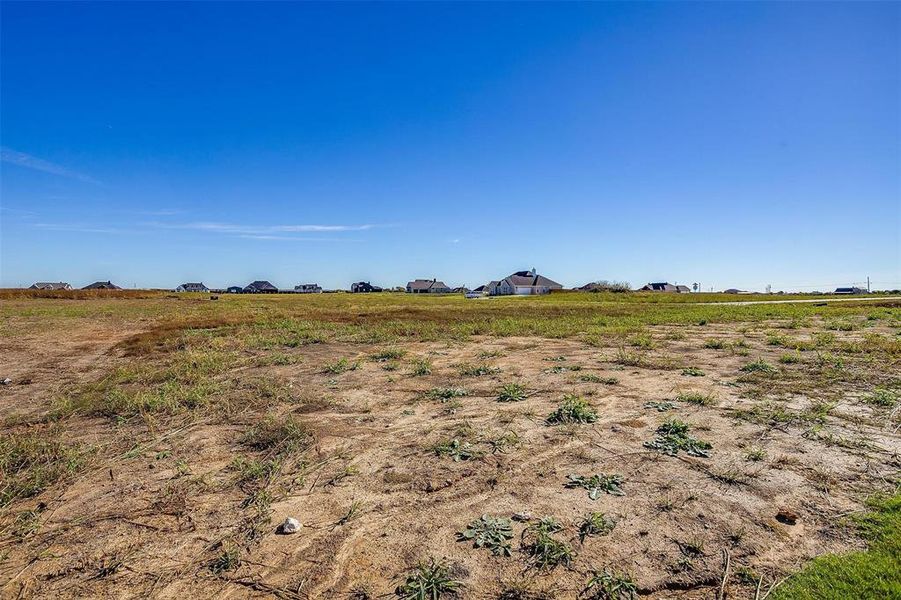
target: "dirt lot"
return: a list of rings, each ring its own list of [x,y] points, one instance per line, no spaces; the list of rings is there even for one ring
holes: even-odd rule
[[[0,389],[0,403],[9,437],[42,436],[72,449],[71,468],[30,492],[16,493],[0,511],[0,583],[3,597],[219,597],[372,598],[390,596],[417,563],[434,558],[447,565],[462,598],[576,598],[594,570],[630,578],[643,598],[715,598],[721,587],[729,598],[752,598],[816,556],[862,546],[841,520],[861,508],[867,495],[897,486],[900,444],[898,408],[868,401],[874,389],[897,385],[897,353],[875,349],[898,343],[896,327],[885,320],[844,331],[815,316],[787,329],[785,321],[650,326],[602,345],[574,338],[472,336],[463,340],[360,342],[272,343],[253,331],[189,331],[174,343],[136,355],[129,342],[152,328],[137,322],[77,319],[66,332],[17,324],[23,333],[3,340],[0,376],[13,379]],[[510,556],[497,556],[456,535],[482,515],[511,518]],[[704,457],[680,450],[673,456],[648,445],[668,418],[689,425],[688,435],[711,445]],[[539,564],[543,556],[530,545],[542,517],[553,517],[561,527],[550,536],[572,552],[558,566]],[[568,476],[621,475],[623,496],[567,486]],[[548,416],[572,396],[587,401],[597,418],[555,425]],[[579,528],[589,513],[602,513],[613,528],[580,538]],[[298,534],[280,535],[276,526],[290,515],[303,524]],[[504,386],[516,383],[511,399],[498,401]]]

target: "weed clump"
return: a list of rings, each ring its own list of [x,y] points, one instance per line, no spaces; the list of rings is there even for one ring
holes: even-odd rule
[[[711,444],[688,435],[689,425],[677,419],[669,419],[657,428],[657,436],[653,441],[644,443],[645,447],[656,450],[670,456],[676,456],[680,450],[691,456],[702,457],[709,457],[708,450],[712,448]]]
[[[425,359],[418,359],[413,361],[411,375],[416,377],[421,376],[425,376],[431,374],[432,370],[432,364],[429,360]]]
[[[599,497],[601,492],[617,496],[624,496],[625,492],[621,489],[625,479],[620,474],[597,474],[587,477],[571,474],[565,484],[565,488],[583,488],[588,490],[590,500],[595,500]]]
[[[511,550],[510,541],[514,536],[510,519],[501,517],[492,517],[484,514],[482,517],[471,522],[465,530],[457,533],[458,541],[467,541],[472,540],[474,548],[488,548],[494,556],[511,556]]]
[[[695,391],[688,392],[682,392],[676,395],[676,401],[684,402],[701,406],[710,406],[716,404],[717,400],[714,395]]]
[[[437,600],[445,593],[453,593],[461,587],[462,583],[453,579],[447,564],[431,558],[428,563],[421,563],[406,577],[405,581],[396,588],[395,593],[397,597],[403,600]]]
[[[601,512],[591,512],[584,516],[582,520],[579,524],[579,536],[580,542],[584,543],[585,537],[594,536],[605,535],[612,531],[616,524],[615,520],[606,516]]]
[[[461,388],[433,388],[425,393],[426,397],[432,400],[437,400],[442,402],[446,402],[455,398],[464,397],[468,395],[468,391]]]
[[[433,446],[433,451],[439,456],[452,458],[454,462],[473,460],[482,456],[482,453],[477,450],[468,442],[461,442],[459,439],[455,438],[449,441],[439,443]]]
[[[341,358],[333,362],[326,364],[323,369],[323,373],[338,375],[346,372],[355,370],[359,368],[359,363],[350,361],[346,358]]]
[[[517,383],[511,383],[503,386],[500,391],[497,398],[497,402],[514,402],[524,400],[527,396],[525,387]]]
[[[575,556],[569,545],[553,537],[552,534],[561,531],[562,527],[555,519],[546,517],[538,522],[529,526],[523,531],[522,542],[522,548],[528,554],[533,565],[539,569],[552,569],[560,565],[568,566]]]
[[[760,358],[747,364],[741,367],[741,371],[749,373],[758,373],[771,374],[775,373],[779,370],[769,363],[768,363],[761,358]]]
[[[884,388],[877,388],[871,393],[863,398],[864,402],[870,405],[888,408],[894,407],[899,401],[899,395],[891,390]]]
[[[468,377],[478,377],[488,375],[493,375],[499,373],[502,369],[484,363],[476,364],[463,363],[458,368],[461,376]]]
[[[594,423],[597,419],[597,413],[591,404],[582,398],[574,395],[566,395],[563,401],[556,410],[547,417],[546,422],[551,425],[578,423]]]
[[[386,349],[370,355],[370,359],[375,362],[386,362],[403,358],[407,352],[401,349],[392,348],[390,349]]]
[[[637,597],[638,589],[636,584],[628,575],[605,571],[593,571],[579,597],[583,597],[589,600],[632,600]]]

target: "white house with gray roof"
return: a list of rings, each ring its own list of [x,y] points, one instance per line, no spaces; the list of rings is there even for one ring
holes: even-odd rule
[[[530,271],[519,271],[501,280],[489,282],[487,286],[488,294],[492,296],[507,295],[538,295],[547,294],[554,290],[562,290],[562,285],[542,275],[537,274],[534,268]]]

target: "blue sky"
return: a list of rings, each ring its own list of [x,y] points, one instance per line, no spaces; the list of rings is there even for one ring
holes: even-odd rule
[[[703,288],[820,289],[872,279],[878,287],[901,287],[901,3],[287,4],[193,4],[2,3],[0,47],[0,286],[28,285],[36,280],[63,280],[79,285],[106,278],[125,286],[169,287],[196,279],[218,287],[266,278],[283,288],[310,281],[338,288],[360,279],[398,286],[415,277],[437,277],[452,285],[474,285],[531,267],[568,286],[597,280],[700,282]]]

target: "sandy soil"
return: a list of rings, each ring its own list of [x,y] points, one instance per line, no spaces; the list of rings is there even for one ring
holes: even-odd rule
[[[249,597],[364,598],[390,595],[407,571],[425,557],[445,558],[464,585],[460,598],[496,598],[513,583],[559,598],[576,598],[591,568],[630,572],[646,598],[713,598],[723,575],[723,550],[731,556],[730,598],[754,598],[754,583],[743,567],[772,581],[817,555],[858,546],[838,522],[897,473],[901,444],[892,424],[856,402],[857,394],[827,389],[780,396],[790,409],[803,410],[822,397],[840,397],[825,425],[839,439],[867,440],[868,448],[834,444],[804,434],[808,426],[771,427],[736,419],[733,412],[762,401],[738,380],[741,366],[758,355],[774,363],[783,351],[754,339],[747,357],[702,347],[709,337],[736,338],[735,326],[686,329],[684,339],[667,340],[654,352],[703,369],[705,377],[685,376],[680,370],[617,365],[615,349],[590,347],[577,341],[522,338],[478,339],[465,343],[410,343],[399,371],[389,371],[365,357],[384,346],[317,344],[289,350],[301,361],[294,365],[248,368],[246,376],[265,375],[290,384],[294,401],[276,406],[272,412],[297,416],[315,432],[315,445],[278,477],[267,534],[248,546],[237,569],[216,576],[206,567],[225,536],[248,518],[247,495],[234,482],[233,462],[251,418],[223,422],[185,416],[157,428],[113,428],[107,419],[81,419],[71,437],[106,449],[71,485],[58,487],[3,516],[7,532],[17,511],[38,508],[41,528],[22,540],[7,535],[0,540],[0,583],[3,597],[106,598]],[[48,334],[2,342],[2,373],[15,381],[0,391],[0,411],[26,417],[46,408],[49,397],[124,360],[113,347],[134,332],[97,328],[74,332],[62,344]],[[527,524],[514,523],[513,557],[498,557],[456,539],[455,533],[482,514],[509,516],[520,512],[556,518],[566,529],[556,536],[570,544],[577,555],[571,565],[544,572],[529,567],[517,537]],[[692,434],[713,444],[710,458],[669,457],[643,447],[659,424],[673,415],[692,425]],[[598,408],[597,423],[549,427],[544,421],[566,393],[581,394]],[[585,490],[564,488],[567,474],[619,473],[625,477],[625,496],[603,495],[592,501]],[[578,541],[577,522],[589,511],[602,511],[618,520],[611,534]],[[470,441],[484,456],[459,463],[433,453],[432,445],[456,436]],[[668,413],[645,407],[646,402],[671,400],[683,389],[710,392],[720,400],[714,407],[679,403]],[[520,381],[531,392],[526,400],[507,404],[495,401],[500,385]],[[423,396],[432,387],[464,387],[470,394],[446,404]],[[489,362],[501,372],[483,377],[460,377],[457,364]],[[361,360],[359,369],[336,375],[323,373],[323,366],[340,357]],[[304,524],[298,535],[276,535],[276,524],[292,515]],[[431,375],[410,377],[408,362],[415,356],[432,361]],[[489,442],[512,432],[519,442],[494,453]],[[583,382],[585,373],[618,379],[615,384]],[[797,514],[793,526],[775,519],[780,509]],[[764,450],[762,461],[747,460],[751,448]],[[664,341],[671,329],[657,328],[654,337]]]

